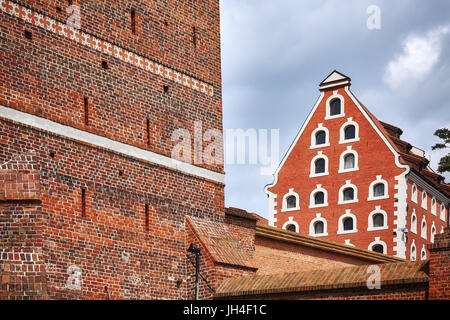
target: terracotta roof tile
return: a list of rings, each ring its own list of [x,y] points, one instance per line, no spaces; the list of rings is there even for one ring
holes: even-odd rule
[[[371,265],[362,265],[362,266],[325,270],[318,270],[303,272],[286,274],[266,275],[226,279],[216,292],[216,297],[222,297],[254,295],[282,293],[293,293],[307,291],[330,289],[366,287],[368,278],[371,273],[368,269]],[[414,262],[390,263],[377,265],[380,269],[381,285],[427,282],[428,278],[424,267],[427,262],[419,261]]]

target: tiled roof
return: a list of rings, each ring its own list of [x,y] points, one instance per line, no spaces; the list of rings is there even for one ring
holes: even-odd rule
[[[350,267],[326,270],[317,270],[305,272],[282,274],[252,276],[226,279],[221,285],[216,292],[216,298],[227,297],[252,296],[265,294],[292,293],[330,289],[351,288],[367,287],[367,281],[369,277],[374,271],[368,270],[372,265],[361,265],[363,266]],[[427,282],[428,277],[425,271],[425,266],[427,262],[419,261],[414,262],[392,263],[377,265],[380,269],[381,282],[381,286],[387,285]]]
[[[399,258],[355,247],[326,240],[318,239],[318,238],[293,232],[278,228],[267,226],[257,225],[256,230],[256,235],[272,239],[276,241],[283,241],[324,251],[350,256],[373,263],[399,262],[403,262],[406,260]]]
[[[431,171],[428,167],[429,160],[418,155],[410,153],[412,146],[407,142],[399,138],[403,131],[397,127],[379,120],[358,100],[359,104],[360,104],[393,147],[400,155],[400,158],[403,163],[409,166],[427,181],[448,196],[450,195],[450,185],[445,183],[444,182],[444,177],[436,173]]]
[[[235,216],[251,220],[258,221],[258,218],[256,214],[248,212],[245,210],[233,207],[228,207],[224,209],[226,214]]]
[[[230,232],[224,223],[212,221],[207,219],[197,218],[199,217],[186,216],[187,221],[208,251],[215,262],[225,264],[256,269],[252,262],[253,257],[249,251],[245,250],[243,246],[241,245],[238,237],[234,233]]]

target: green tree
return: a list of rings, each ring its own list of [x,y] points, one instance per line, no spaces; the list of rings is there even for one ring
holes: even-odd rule
[[[443,143],[436,143],[433,147],[432,145],[432,150],[449,148],[450,140],[450,130],[445,128],[443,128],[435,131],[434,135],[438,137],[443,140]],[[450,172],[450,153],[448,153],[448,154],[440,159],[437,171],[440,173],[446,172]]]

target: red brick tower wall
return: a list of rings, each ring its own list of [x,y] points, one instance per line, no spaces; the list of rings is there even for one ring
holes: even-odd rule
[[[1,281],[0,299],[47,299],[47,292],[43,245],[43,231],[45,220],[45,216],[42,211],[41,202],[39,198],[39,177],[33,153],[29,153],[0,166],[0,277]]]
[[[435,237],[435,243],[428,246],[430,252],[429,265],[429,293],[428,298],[432,300],[436,300],[440,299],[445,300],[450,300],[450,229],[448,226],[443,233]]]
[[[194,134],[194,121],[201,121],[203,130],[215,129],[222,133],[219,1],[186,2],[172,1],[118,1],[100,2],[94,1],[73,1],[81,10],[81,30],[61,29],[59,22],[66,23],[69,17],[66,1],[1,1],[0,26],[1,43],[0,104],[5,112],[0,113],[0,164],[30,150],[35,150],[39,174],[43,216],[47,217],[42,228],[42,249],[44,253],[48,294],[49,298],[112,299],[178,299],[187,297],[185,282],[191,271],[186,264],[185,235],[185,215],[191,215],[218,221],[224,220],[224,184],[220,181],[199,176],[182,169],[172,169],[131,155],[109,148],[110,141],[119,142],[169,158],[176,142],[171,140],[172,132],[179,127]],[[76,129],[95,134],[96,140],[111,139],[104,143],[86,143],[82,134],[75,137],[63,134]],[[196,164],[211,175],[223,173],[223,164]],[[131,9],[135,10],[135,34],[131,27]],[[10,115],[17,111],[27,112],[23,117],[12,119]],[[58,124],[65,125],[63,133],[51,131]],[[28,115],[36,116],[27,124],[21,123]],[[102,61],[107,62],[108,68],[102,68]]]
[[[328,235],[322,238],[340,243],[344,243],[346,239],[359,248],[367,249],[377,236],[387,245],[387,254],[394,255],[393,225],[395,208],[394,195],[398,191],[394,188],[397,183],[395,176],[400,174],[406,170],[398,168],[395,163],[395,156],[359,109],[343,87],[324,89],[324,96],[279,172],[275,186],[267,190],[277,195],[275,211],[276,226],[281,228],[292,217],[299,226],[299,232],[303,234],[310,234],[310,223],[319,212],[322,218],[326,218]],[[358,153],[358,164],[359,170],[345,173],[338,173],[340,156],[349,146]],[[344,116],[326,120],[326,101],[335,91],[344,98]],[[376,231],[367,231],[369,214],[376,209],[377,205],[388,214],[388,229]],[[339,144],[341,126],[346,122],[349,117],[359,125],[359,141]],[[369,193],[369,187],[379,174],[388,184],[388,198],[374,201],[367,201]],[[328,175],[310,178],[310,163],[320,150],[328,157]],[[311,135],[320,122],[329,130],[329,146],[311,149]],[[338,204],[339,189],[346,184],[346,180],[350,180],[357,188],[358,203]],[[356,217],[356,233],[337,234],[339,217],[345,213],[348,208]],[[311,193],[319,183],[328,192],[328,206],[317,208],[309,208]],[[283,196],[292,188],[299,196],[300,209],[282,213]]]

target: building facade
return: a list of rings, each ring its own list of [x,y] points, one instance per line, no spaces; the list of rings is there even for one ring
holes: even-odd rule
[[[436,234],[441,233],[448,224],[449,187],[441,176],[432,171],[424,154],[421,150],[400,139],[401,129],[378,120],[350,91],[350,78],[334,70],[320,85],[320,96],[274,175],[274,182],[265,188],[269,201],[269,225],[374,251],[413,260],[428,258],[427,244],[432,243]]]

